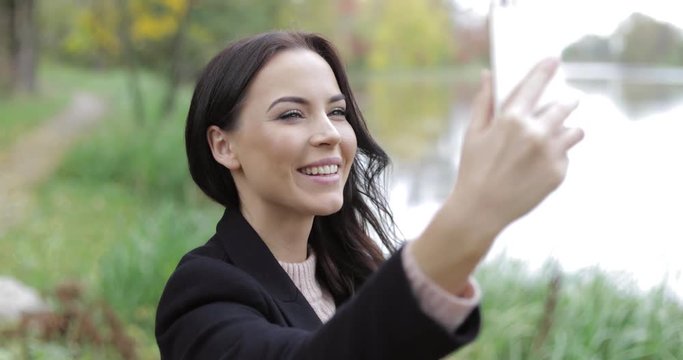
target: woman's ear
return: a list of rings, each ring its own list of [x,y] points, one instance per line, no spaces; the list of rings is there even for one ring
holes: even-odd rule
[[[235,146],[231,134],[223,130],[215,125],[211,125],[207,131],[207,140],[213,156],[216,161],[230,170],[237,170],[241,166],[235,150]]]

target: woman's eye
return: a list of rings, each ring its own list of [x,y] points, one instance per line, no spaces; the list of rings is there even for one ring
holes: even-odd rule
[[[330,116],[337,116],[346,117],[346,109],[342,108],[335,108],[330,112]]]
[[[283,113],[279,116],[278,115],[278,119],[286,119],[301,118],[304,116],[303,115],[300,111],[296,110],[290,110]]]

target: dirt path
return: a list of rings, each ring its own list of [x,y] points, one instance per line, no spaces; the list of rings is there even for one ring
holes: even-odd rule
[[[32,189],[51,174],[60,163],[65,152],[73,143],[105,114],[105,102],[94,95],[86,93],[77,93],[73,97],[69,106],[58,115],[46,121],[38,128],[16,140],[14,144],[6,151],[0,154],[0,236],[6,232],[9,227],[23,219],[31,201]]]

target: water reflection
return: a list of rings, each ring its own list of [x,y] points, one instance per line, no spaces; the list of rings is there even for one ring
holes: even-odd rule
[[[392,176],[395,186],[407,186],[406,201],[409,206],[419,206],[428,201],[440,201],[451,189],[457,169],[458,152],[461,146],[462,135],[468,118],[469,104],[476,89],[476,84],[459,81],[455,78],[444,81],[420,78],[397,79],[393,78],[373,78],[361,83],[358,93],[361,105],[372,132],[393,159]]]
[[[611,272],[623,272],[634,278],[643,289],[665,282],[683,297],[683,263],[680,259],[683,249],[683,142],[679,140],[683,135],[683,85],[638,84],[608,80],[596,81],[580,80],[571,82],[572,86],[587,93],[571,121],[586,129],[586,140],[570,153],[572,164],[566,182],[539,207],[504,232],[491,253],[491,258],[503,253],[510,257],[522,259],[537,269],[550,257],[555,258],[566,270],[573,271],[594,265]],[[476,84],[454,81],[450,85],[438,84],[432,87],[427,84],[366,83],[361,91],[366,114],[373,131],[387,148],[395,163],[390,201],[403,234],[408,238],[417,236],[451,188],[457,172],[458,151]]]
[[[384,146],[393,154],[404,162],[414,162],[429,156],[427,152],[431,151],[434,139],[445,133],[450,125],[448,110],[449,101],[453,95],[451,84],[443,83],[435,83],[422,79],[374,78],[365,83],[360,98],[363,107],[372,132],[378,134]]]
[[[629,120],[641,120],[646,118],[650,115],[671,110],[678,104],[683,101],[683,84],[631,84],[618,81],[590,80],[583,81],[570,81],[571,86],[587,94],[602,94],[608,97],[608,100],[616,104],[620,110],[624,112]]]

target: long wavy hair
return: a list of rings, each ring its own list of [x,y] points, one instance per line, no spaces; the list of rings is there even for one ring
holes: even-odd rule
[[[188,115],[185,133],[186,149],[191,176],[204,193],[223,206],[239,208],[239,195],[230,171],[213,159],[206,136],[207,130],[213,124],[227,131],[235,129],[237,120],[250,83],[263,66],[279,52],[290,49],[308,49],[320,55],[330,66],[347,103],[347,119],[355,132],[358,148],[348,179],[344,187],[342,208],[335,214],[315,217],[309,244],[318,258],[317,268],[318,280],[325,285],[338,302],[346,299],[354,293],[356,288],[384,261],[384,252],[372,235],[376,237],[388,253],[396,252],[395,225],[384,194],[385,186],[384,170],[390,163],[388,156],[371,136],[355,99],[339,55],[331,43],[317,34],[298,32],[268,32],[243,39],[231,44],[211,60],[203,71],[196,85]]]

